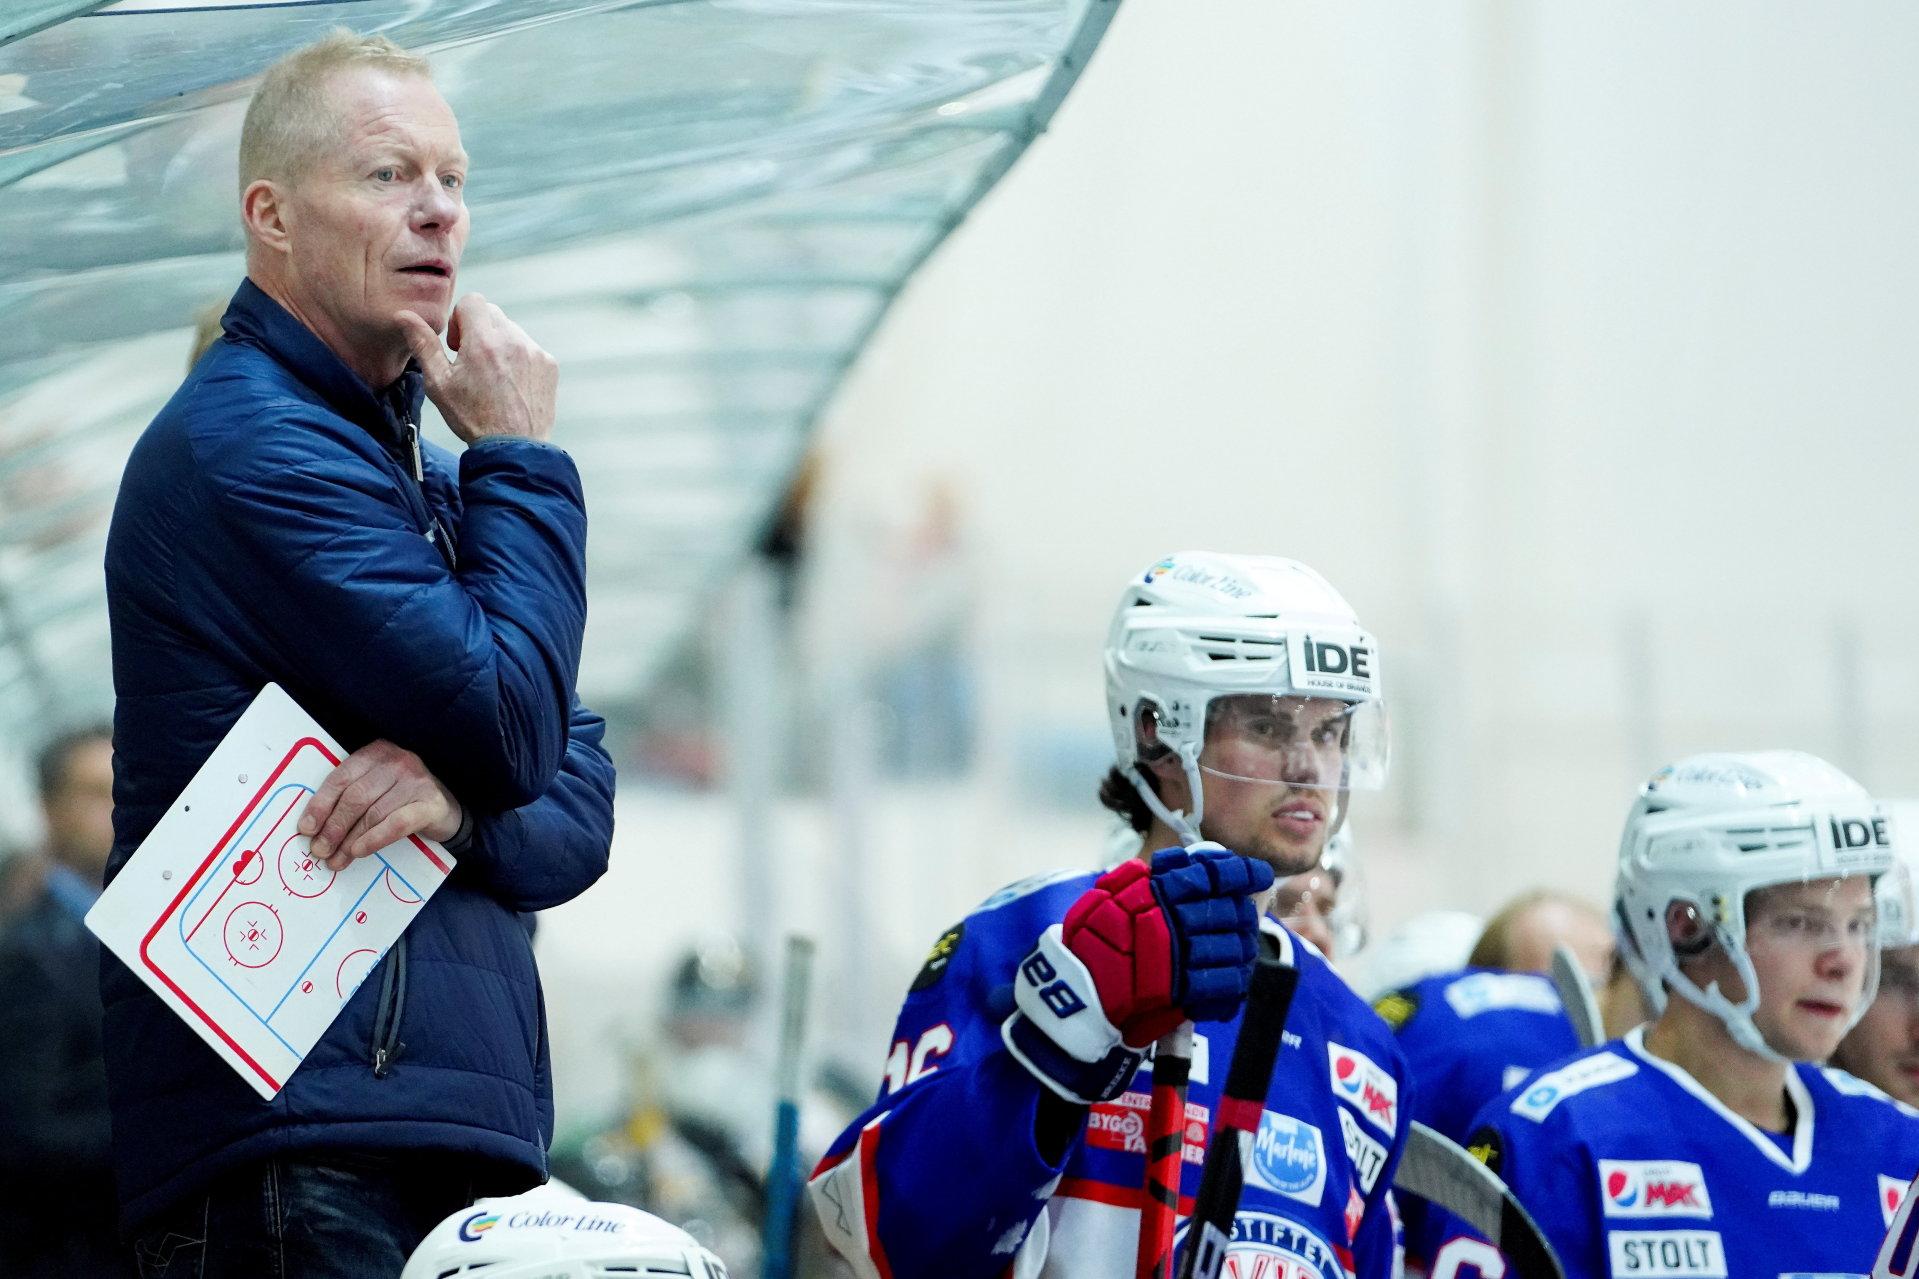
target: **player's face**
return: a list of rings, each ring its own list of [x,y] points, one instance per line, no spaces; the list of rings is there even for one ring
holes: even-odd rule
[[[1833,1058],[1834,1063],[1875,1085],[1902,1101],[1919,1106],[1919,947],[1904,947],[1884,952],[1878,995],[1857,1026],[1848,1034]]]
[[[1307,940],[1329,959],[1335,958],[1332,916],[1337,904],[1338,887],[1335,878],[1322,867],[1279,881],[1270,911],[1297,935]]]
[[[1774,1050],[1797,1061],[1826,1060],[1838,1046],[1862,995],[1876,946],[1876,918],[1870,881],[1861,876],[1776,886],[1753,891],[1746,900],[1746,945],[1760,988],[1760,1005],[1753,1019]]]
[[[1199,757],[1205,791],[1201,833],[1239,853],[1266,861],[1279,876],[1296,875],[1316,867],[1340,801],[1350,704],[1330,699],[1260,695],[1217,698],[1209,707],[1205,743]]]

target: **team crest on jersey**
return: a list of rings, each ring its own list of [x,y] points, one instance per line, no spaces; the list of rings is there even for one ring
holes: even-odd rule
[[[1368,1121],[1389,1136],[1395,1131],[1397,1122],[1398,1086],[1393,1077],[1361,1051],[1328,1041],[1331,1085],[1335,1095],[1351,1104]]]
[[[1397,991],[1381,997],[1373,1005],[1374,1010],[1392,1031],[1398,1032],[1418,1010],[1419,1002],[1415,994],[1405,991]]]
[[[1880,1173],[1878,1177],[1878,1197],[1885,1225],[1889,1227],[1905,1196],[1909,1183]]]
[[[1234,1220],[1231,1237],[1226,1246],[1223,1266],[1216,1272],[1224,1279],[1347,1279],[1347,1269],[1337,1251],[1317,1234],[1299,1223],[1267,1213],[1242,1211]],[[1179,1247],[1184,1248],[1188,1229],[1181,1223]]]
[[[1600,1159],[1598,1163],[1598,1174],[1603,1196],[1605,1216],[1630,1218],[1675,1217],[1710,1218],[1713,1214],[1711,1200],[1700,1165],[1683,1161],[1643,1161]]]
[[[965,924],[959,924],[943,933],[930,950],[922,968],[913,981],[910,988],[913,992],[923,991],[937,984],[944,975],[963,938]]]
[[[1538,1076],[1510,1106],[1512,1114],[1542,1123],[1559,1103],[1573,1095],[1632,1076],[1638,1069],[1636,1064],[1611,1052],[1601,1052],[1578,1060],[1557,1070]]]

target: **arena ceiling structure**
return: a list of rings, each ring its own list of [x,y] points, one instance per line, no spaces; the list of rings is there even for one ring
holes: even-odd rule
[[[591,616],[579,687],[595,706],[637,697],[696,620],[701,603],[764,528],[805,450],[812,426],[903,284],[1045,127],[1107,28],[1118,0],[6,0],[0,7],[0,727],[101,713],[112,698],[101,556],[118,478],[133,439],[182,378],[195,316],[224,302],[243,275],[234,154],[253,79],[280,55],[342,24],[430,55],[474,161],[468,193],[474,225],[459,284],[499,302],[562,362],[560,432],[588,480]]]

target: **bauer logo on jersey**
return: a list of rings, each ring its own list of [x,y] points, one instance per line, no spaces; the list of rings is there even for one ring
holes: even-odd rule
[[[1691,1230],[1646,1230],[1608,1232],[1611,1276],[1617,1279],[1729,1279],[1721,1235],[1715,1231]]]
[[[1218,1273],[1226,1279],[1350,1279],[1334,1248],[1306,1226],[1268,1213],[1241,1210],[1233,1222],[1224,1264]],[[1175,1243],[1183,1251],[1187,1225],[1183,1221]]]
[[[1629,1077],[1638,1072],[1636,1064],[1611,1052],[1600,1052],[1538,1077],[1510,1106],[1512,1114],[1542,1123],[1560,1103],[1570,1096]]]
[[[1636,1218],[1659,1217],[1686,1217],[1709,1218],[1713,1215],[1711,1201],[1700,1165],[1682,1161],[1638,1161],[1601,1159],[1597,1167],[1606,1216]]]
[[[1356,1119],[1345,1109],[1335,1107],[1341,1126],[1345,1149],[1357,1180],[1367,1195],[1372,1192],[1386,1157],[1385,1147],[1365,1133]]]
[[[1881,1174],[1878,1177],[1878,1197],[1884,1224],[1889,1227],[1903,1200],[1908,1188],[1908,1182]]]
[[[1358,632],[1323,634],[1293,632],[1288,634],[1287,645],[1291,681],[1295,690],[1302,692],[1323,692],[1352,697],[1371,697],[1377,692],[1377,655],[1370,637]]]
[[[1246,1171],[1248,1179],[1254,1185],[1317,1207],[1322,1201],[1326,1178],[1325,1147],[1320,1129],[1299,1119],[1270,1111],[1262,1113],[1258,1129],[1253,1139]]]
[[[1373,1125],[1389,1135],[1395,1131],[1397,1122],[1398,1088],[1396,1080],[1365,1054],[1334,1042],[1328,1043],[1332,1089],[1336,1096],[1350,1103]]]

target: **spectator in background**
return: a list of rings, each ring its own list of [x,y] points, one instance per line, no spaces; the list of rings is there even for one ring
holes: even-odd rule
[[[1535,890],[1513,899],[1493,915],[1468,958],[1468,967],[1548,974],[1556,945],[1567,944],[1593,982],[1605,981],[1612,969],[1614,942],[1604,914],[1578,898],[1549,890]]]
[[[110,1159],[110,1128],[102,1060],[102,1012],[98,986],[99,948],[82,919],[97,897],[112,842],[112,748],[109,730],[102,724],[65,734],[45,746],[38,759],[38,787],[46,834],[37,889],[0,934],[0,989],[6,1001],[6,1033],[0,1037],[0,1247],[0,1274],[10,1279],[116,1279],[133,1273],[114,1228],[115,1201]]]

